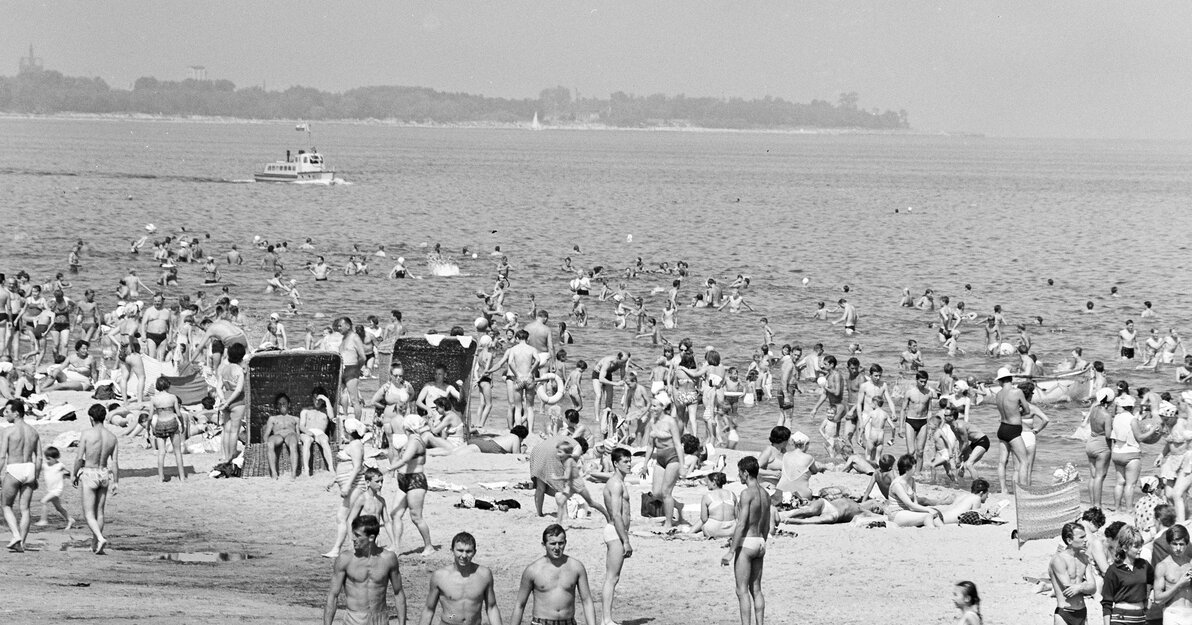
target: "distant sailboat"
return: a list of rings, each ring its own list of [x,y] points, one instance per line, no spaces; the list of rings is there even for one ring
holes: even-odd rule
[[[536,111],[530,126],[531,130],[542,130],[543,127],[539,121],[538,116]]]

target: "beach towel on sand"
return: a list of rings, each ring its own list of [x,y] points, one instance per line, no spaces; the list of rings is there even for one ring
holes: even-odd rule
[[[1058,484],[1032,487],[1016,486],[1015,501],[1017,524],[1017,539],[1020,547],[1031,540],[1059,537],[1063,525],[1078,518],[1081,514],[1079,484],[1079,478]]]

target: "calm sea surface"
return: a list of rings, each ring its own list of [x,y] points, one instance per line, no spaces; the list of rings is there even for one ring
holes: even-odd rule
[[[983,334],[972,324],[959,343],[970,355],[948,359],[928,326],[935,314],[897,307],[902,287],[950,295],[984,316],[1000,303],[1010,323],[1045,318],[1033,332],[1040,361],[1052,366],[1079,344],[1088,360],[1105,360],[1110,377],[1162,390],[1175,388],[1173,370],[1143,374],[1113,358],[1114,339],[1125,318],[1137,318],[1144,299],[1154,302],[1157,318],[1138,321],[1141,339],[1153,328],[1192,332],[1192,284],[1189,256],[1192,143],[1027,140],[918,136],[833,136],[753,133],[432,129],[317,123],[314,142],[349,185],[303,186],[249,183],[254,168],[305,145],[290,123],[0,119],[0,271],[28,270],[38,282],[65,268],[70,244],[81,237],[88,245],[71,296],[93,286],[106,310],[114,304],[113,286],[132,267],[150,282],[158,273],[149,253],[131,258],[127,247],[153,222],[161,236],[179,227],[212,237],[203,247],[217,257],[234,242],[247,252],[245,266],[224,269],[225,278],[257,326],[285,301],[263,293],[266,278],[252,236],[297,243],[309,235],[332,264],[345,262],[352,245],[406,257],[414,273],[425,274],[423,243],[480,252],[479,258],[460,257],[461,277],[388,281],[388,263],[374,263],[374,276],[339,277],[316,286],[299,267],[315,255],[294,251],[286,258],[306,300],[305,314],[287,324],[294,342],[316,312],[362,317],[401,308],[412,332],[468,324],[476,317],[476,289],[491,289],[495,244],[508,253],[515,270],[507,307],[525,313],[530,293],[560,321],[569,309],[568,276],[557,269],[574,245],[582,246],[577,265],[623,268],[640,256],[649,264],[687,260],[694,276],[680,295],[689,300],[696,280],[750,275],[753,284],[745,296],[758,312],[737,315],[681,308],[672,340],[690,336],[698,347],[712,345],[742,369],[761,340],[760,316],[767,315],[780,343],[823,344],[843,361],[850,341],[862,343],[862,360],[895,371],[907,338],[919,340],[933,376],[949,360],[960,374],[988,377],[1000,364],[982,355]],[[611,306],[591,301],[592,326],[573,329],[578,342],[568,352],[590,363],[617,350],[630,350],[640,358],[658,353],[645,341],[612,327]],[[1038,476],[1070,460],[1084,468],[1082,444],[1065,439],[1080,420],[1079,406],[1044,406],[1053,423],[1039,438]],[[846,339],[839,327],[808,318],[818,300],[835,301],[846,284],[860,314],[859,335]],[[777,407],[771,401],[745,411],[742,447],[758,447],[773,422]],[[658,315],[669,276],[645,276],[629,284]],[[200,265],[188,265],[172,295],[199,289]],[[815,434],[808,415],[815,398],[806,394],[796,404],[798,427]],[[973,417],[992,436],[998,419],[993,407],[982,406]]]

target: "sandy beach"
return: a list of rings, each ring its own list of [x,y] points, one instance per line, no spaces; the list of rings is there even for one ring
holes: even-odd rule
[[[0,585],[8,596],[38,598],[8,603],[0,611],[6,623],[55,622],[80,619],[97,623],[282,623],[319,621],[327,590],[331,562],[319,556],[333,541],[336,497],[324,491],[330,474],[298,479],[210,479],[207,474],[218,459],[215,454],[187,454],[188,482],[158,482],[153,452],[128,439],[121,439],[120,493],[109,500],[107,511],[108,556],[95,556],[88,551],[89,532],[82,526],[65,532],[55,517],[50,528],[33,528],[26,554],[0,553]],[[1055,600],[1034,593],[1022,576],[1042,576],[1058,541],[1037,541],[1019,549],[1009,535],[1014,526],[1012,505],[1001,515],[1012,522],[999,526],[949,526],[942,529],[868,529],[846,525],[799,528],[799,535],[772,537],[767,550],[765,582],[769,623],[955,622],[951,585],[965,578],[980,588],[986,623],[1043,623]],[[402,575],[411,621],[416,623],[426,597],[429,570],[449,564],[446,542],[458,531],[471,531],[480,543],[477,561],[494,569],[501,613],[510,615],[522,567],[541,554],[540,534],[551,519],[534,516],[531,490],[487,490],[477,483],[520,482],[529,478],[525,456],[475,455],[430,458],[428,476],[462,487],[478,499],[517,499],[523,508],[504,512],[454,508],[462,492],[430,492],[425,511],[438,552],[425,560],[416,554],[421,541],[408,520],[401,550]],[[617,618],[635,624],[726,623],[737,618],[731,570],[719,565],[725,541],[635,536],[635,555],[626,563],[618,593]],[[602,519],[569,520],[569,553],[586,564],[597,602],[604,569],[604,548],[599,531]],[[867,483],[865,477],[832,472],[812,477],[813,489],[835,484],[859,493]],[[205,563],[170,562],[166,553],[231,553],[233,561]],[[61,432],[83,428],[80,422],[34,423],[47,446]],[[632,485],[633,530],[647,530],[658,523],[639,516],[638,501],[646,486]],[[675,495],[697,514],[703,486],[678,486]],[[67,509],[81,517],[78,491],[68,486],[63,500]],[[81,393],[55,393],[85,407],[91,402]],[[61,450],[68,467],[74,461],[74,448]],[[41,489],[35,494],[34,515],[40,514]],[[944,494],[942,488],[924,487],[921,494]],[[730,468],[742,453],[729,451]],[[590,484],[597,497],[601,486]]]

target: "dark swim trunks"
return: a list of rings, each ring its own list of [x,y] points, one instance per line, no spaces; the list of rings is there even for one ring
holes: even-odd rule
[[[1057,607],[1054,613],[1067,625],[1085,625],[1087,622],[1087,608],[1083,608],[1077,611],[1063,610]]]
[[[1121,356],[1126,359],[1133,359],[1135,356],[1135,348],[1131,347],[1122,347],[1120,351]]]
[[[155,345],[160,346],[166,343],[167,335],[168,334],[164,333],[146,332],[146,338],[152,341]]]
[[[409,492],[413,490],[428,490],[428,484],[424,473],[398,473],[398,487],[403,492]]]
[[[915,433],[917,435],[923,427],[925,427],[927,423],[927,419],[915,419],[907,418],[905,421],[907,425],[911,427]]]
[[[1003,423],[998,428],[997,436],[1002,442],[1009,443],[1015,439],[1021,437],[1023,430],[1022,424],[1015,425]]]
[[[358,364],[353,365],[344,365],[343,370],[342,379],[345,383],[349,381],[357,379],[361,377],[362,365]]]

